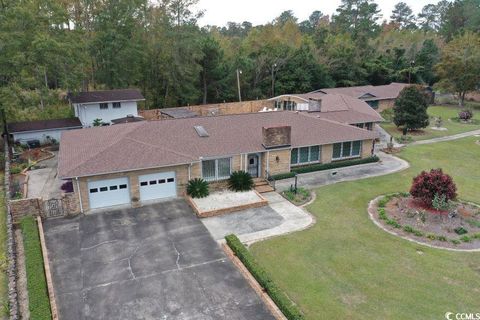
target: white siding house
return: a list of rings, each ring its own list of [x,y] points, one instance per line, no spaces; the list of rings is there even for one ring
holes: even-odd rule
[[[138,117],[137,102],[145,100],[140,91],[133,89],[125,89],[123,90],[95,91],[89,92],[81,92],[70,97],[71,102],[74,109],[75,114],[80,120],[84,127],[92,127],[96,119],[100,119],[102,123],[111,124],[113,120],[129,116]]]
[[[44,120],[9,123],[7,126],[7,130],[14,142],[25,144],[29,141],[34,140],[38,140],[40,144],[44,144],[54,142],[59,142],[62,132],[69,130],[78,129],[82,128],[82,125],[78,118],[69,118],[71,119],[66,119]]]

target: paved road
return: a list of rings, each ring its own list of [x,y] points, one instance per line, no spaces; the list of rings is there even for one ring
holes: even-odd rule
[[[404,160],[391,155],[386,154],[382,152],[377,153],[381,160],[380,162],[353,166],[335,169],[302,174],[298,174],[298,186],[312,189],[322,186],[344,181],[351,181],[394,173],[405,169],[409,167],[408,162]],[[293,178],[276,181],[276,190],[285,190],[294,184],[294,178]]]
[[[174,200],[137,209],[125,209],[83,216],[72,219],[55,219],[45,221],[46,240],[53,273],[54,287],[61,317],[68,320],[87,319],[243,319],[273,319],[260,299],[212,238],[206,229],[183,200]]]

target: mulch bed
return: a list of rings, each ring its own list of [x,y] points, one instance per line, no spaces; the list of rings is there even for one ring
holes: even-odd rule
[[[40,148],[34,148],[36,149],[24,150],[20,156],[20,159],[27,161],[29,160],[37,162],[37,161],[42,160],[51,156],[51,154],[45,151],[44,151]]]
[[[385,220],[380,219],[378,204],[375,208],[375,219],[387,228],[392,230],[401,235],[422,242],[441,247],[464,249],[480,249],[480,206],[462,202],[455,202],[455,207],[447,211],[438,211],[434,209],[425,207],[424,205],[411,197],[395,196],[384,207],[386,215],[389,219],[396,221],[400,226],[396,228],[392,225],[388,225]],[[455,229],[462,227],[468,231],[466,234],[460,235],[455,232]],[[404,226],[408,226],[421,233],[420,236],[411,231],[407,232]],[[452,212],[456,212],[456,216],[448,215]],[[468,237],[469,241],[465,241],[464,235]],[[442,237],[444,241],[438,239]]]

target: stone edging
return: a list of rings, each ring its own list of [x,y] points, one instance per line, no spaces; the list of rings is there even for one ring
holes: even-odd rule
[[[444,250],[456,252],[480,252],[480,249],[459,249],[442,247],[433,245],[415,240],[400,234],[394,231],[387,228],[382,224],[375,219],[374,215],[375,209],[374,207],[380,199],[386,195],[381,195],[370,201],[368,207],[368,212],[370,220],[377,226],[384,231],[390,234],[417,244],[431,248]]]
[[[13,229],[12,217],[9,202],[11,198],[10,195],[10,156],[9,151],[8,140],[4,135],[4,152],[5,156],[4,183],[5,202],[6,210],[7,245],[7,258],[8,262],[7,271],[9,311],[9,320],[15,320],[19,319],[19,312],[16,274],[17,276],[16,257],[15,243]]]
[[[267,308],[269,310],[276,320],[288,320],[270,297],[264,290],[239,259],[235,256],[234,252],[230,249],[226,243],[222,243],[222,248],[227,256],[237,268],[250,285],[261,299]]]
[[[50,302],[51,313],[52,315],[52,320],[59,320],[57,309],[54,292],[53,285],[52,277],[48,258],[48,254],[46,246],[42,222],[41,217],[37,217],[37,223],[43,258],[45,275],[46,277],[47,289]]]

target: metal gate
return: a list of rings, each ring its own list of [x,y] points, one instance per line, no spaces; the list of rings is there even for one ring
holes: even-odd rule
[[[65,215],[65,212],[63,203],[62,199],[50,199],[45,202],[45,210],[46,218],[56,217],[60,217]]]

